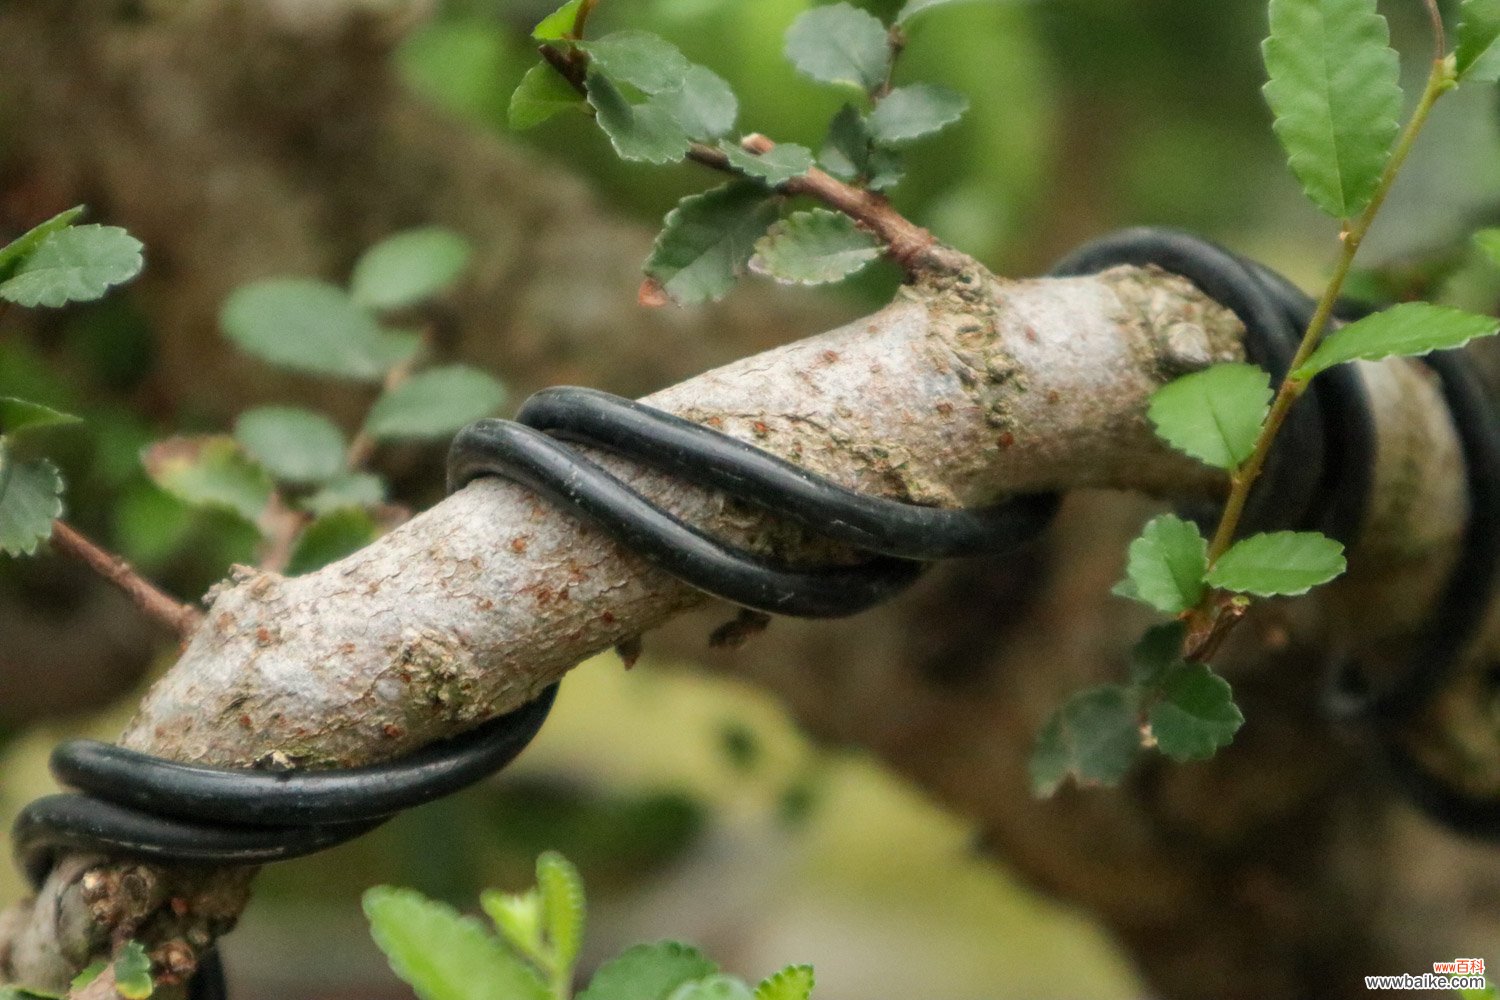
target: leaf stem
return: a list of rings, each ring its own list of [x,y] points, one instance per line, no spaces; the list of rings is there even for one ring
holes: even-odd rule
[[[1291,362],[1289,372],[1295,372],[1310,358],[1333,317],[1335,307],[1359,250],[1438,99],[1453,86],[1452,72],[1441,52],[1434,61],[1423,94],[1393,149],[1372,198],[1353,224],[1346,222],[1341,237],[1341,250],[1335,268]],[[1271,447],[1290,410],[1306,390],[1311,380],[1289,374],[1279,387],[1250,457],[1231,477],[1231,491],[1207,552],[1210,568],[1232,544],[1252,488],[1261,473]]]
[[[107,551],[62,520],[54,520],[51,542],[54,549],[83,563],[123,593],[148,617],[172,630],[184,642],[202,621],[202,613],[193,606],[179,602],[144,578],[123,558]]]

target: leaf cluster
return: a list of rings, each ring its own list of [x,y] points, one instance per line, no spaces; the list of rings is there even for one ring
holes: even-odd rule
[[[27,307],[56,307],[99,299],[112,287],[136,277],[142,266],[141,244],[118,226],[74,225],[85,209],[80,206],[63,211],[0,248],[0,301]],[[17,443],[42,428],[79,423],[76,417],[25,399],[0,396],[0,555],[32,554],[51,534],[53,520],[62,514],[63,480],[56,467],[44,458],[20,456]]]
[[[423,339],[417,331],[394,325],[455,283],[469,262],[470,248],[460,236],[432,226],[398,233],[369,249],[356,262],[347,288],[303,278],[273,278],[245,285],[232,294],[221,311],[221,328],[234,343],[261,360],[293,371],[381,386],[381,390],[352,440],[328,416],[307,408],[266,405],[240,414],[231,434],[178,437],[157,442],[144,453],[145,470],[159,487],[188,504],[224,510],[245,522],[269,531],[276,514],[290,508],[301,521],[285,571],[294,575],[317,569],[370,543],[384,528],[377,516],[387,494],[384,481],[360,467],[367,451],[378,443],[443,439],[471,421],[495,412],[507,398],[505,388],[488,373],[460,364],[419,368]]]
[[[554,851],[537,858],[535,887],[515,894],[487,890],[479,902],[495,929],[412,890],[379,886],[366,892],[363,905],[375,939],[397,976],[413,987],[422,1000],[568,1000],[573,996],[574,970],[584,934],[587,908],[583,884],[574,866]],[[633,946],[599,967],[589,984],[578,993],[579,1000],[808,1000],[814,988],[813,970],[807,966],[789,966],[753,987],[720,971],[715,963],[687,944],[667,941]]]
[[[571,0],[537,25],[533,36],[543,45],[544,60],[528,71],[510,100],[511,126],[526,129],[570,108],[591,114],[624,160],[664,164],[693,157],[736,174],[738,178],[719,188],[685,198],[668,215],[646,265],[641,300],[647,304],[707,302],[722,298],[747,269],[793,285],[841,281],[881,255],[882,244],[847,215],[818,209],[787,212],[785,203],[799,179],[818,169],[860,190],[886,191],[902,179],[901,148],[957,121],[969,106],[966,98],[948,89],[926,84],[892,86],[892,74],[905,41],[904,26],[917,15],[955,0],[912,0],[889,27],[867,12],[843,2],[814,8],[801,15],[786,32],[786,55],[798,71],[816,81],[859,93],[833,117],[820,151],[751,134],[732,139],[739,105],[732,88],[711,70],[691,63],[667,40],[640,30],[617,31],[597,39],[583,38],[587,7]]]

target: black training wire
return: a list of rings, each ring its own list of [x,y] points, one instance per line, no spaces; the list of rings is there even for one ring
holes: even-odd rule
[[[456,490],[479,476],[498,476],[518,482],[600,528],[618,543],[695,588],[756,610],[809,618],[854,614],[901,591],[936,559],[1004,553],[1041,531],[1057,507],[1056,496],[1016,497],[979,511],[920,507],[854,492],[729,436],[631,401],[588,389],[553,388],[529,398],[514,421],[482,420],[460,431],[449,453],[449,489]],[[91,741],[69,741],[53,753],[54,770],[78,793],[40,798],[17,818],[14,840],[18,861],[38,887],[61,851],[77,849],[150,860],[216,864],[255,864],[305,855],[359,836],[400,812],[472,784],[511,762],[540,730],[555,697],[555,684],[529,705],[399,760],[343,770],[278,772],[208,768],[174,762]],[[1363,520],[1373,463],[1374,433],[1362,382],[1350,366],[1323,374],[1291,412],[1246,516],[1253,528],[1317,528],[1349,543]],[[1245,352],[1278,380],[1285,377],[1313,303],[1281,277],[1204,240],[1170,230],[1134,228],[1083,247],[1052,270],[1058,276],[1090,274],[1118,265],[1153,265],[1185,277],[1236,314],[1246,328]],[[574,447],[575,443],[597,448],[730,496],[851,549],[860,560],[805,567],[762,557],[715,538],[651,502]],[[1471,421],[1488,431],[1464,432],[1476,515],[1468,540],[1488,554],[1465,559],[1465,570],[1494,574],[1497,526],[1478,512],[1493,512],[1500,487],[1493,415],[1459,375],[1444,374],[1445,395],[1462,430]],[[1460,628],[1433,633],[1428,649],[1442,664],[1422,663],[1392,703],[1431,697],[1473,629],[1487,599],[1460,592],[1456,574],[1445,621]],[[222,970],[213,951],[204,953],[190,992],[194,1000],[223,998]],[[1434,364],[1439,373],[1462,367],[1455,355]]]

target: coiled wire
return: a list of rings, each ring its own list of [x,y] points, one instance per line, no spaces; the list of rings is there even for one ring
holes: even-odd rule
[[[603,530],[623,546],[699,590],[759,612],[831,618],[860,612],[908,588],[931,560],[1005,553],[1040,532],[1057,508],[1056,496],[1022,496],[977,511],[930,508],[859,494],[710,428],[596,390],[554,387],[530,397],[513,421],[483,420],[460,431],[449,452],[449,490],[491,474],[516,481]],[[313,853],[361,835],[399,812],[469,786],[510,763],[539,731],[556,696],[555,684],[534,701],[458,737],[431,745],[403,759],[343,770],[272,772],[187,765],[92,741],[66,741],[52,754],[54,772],[77,793],[45,797],[27,805],[16,822],[14,841],[20,865],[38,887],[62,850],[94,851],[147,860],[231,865],[264,863]],[[1258,528],[1316,528],[1348,542],[1361,525],[1369,491],[1375,435],[1361,381],[1348,366],[1331,370],[1292,410],[1249,507],[1246,523]],[[1278,380],[1284,377],[1313,304],[1280,276],[1187,233],[1135,228],[1090,244],[1061,261],[1053,275],[1091,274],[1116,265],[1153,265],[1183,276],[1234,312],[1246,328],[1246,352]],[[570,445],[574,442],[602,449],[736,498],[863,554],[863,561],[813,566],[786,565],[734,547],[663,510]],[[1469,540],[1486,555],[1465,556],[1464,572],[1494,573],[1499,456],[1494,417],[1453,354],[1435,362],[1465,438],[1475,512]],[[1369,715],[1392,715],[1386,703],[1410,707],[1436,690],[1476,625],[1490,594],[1470,575],[1460,588],[1458,573],[1435,625],[1428,653],[1399,688],[1370,701]],[[208,953],[190,990],[197,1000],[224,996],[218,958]],[[1424,773],[1409,784],[1429,792],[1445,783]]]

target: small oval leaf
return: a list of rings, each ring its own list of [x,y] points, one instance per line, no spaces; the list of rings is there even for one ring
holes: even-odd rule
[[[122,228],[95,224],[61,229],[50,233],[22,260],[11,277],[0,283],[0,297],[24,306],[58,307],[70,302],[90,301],[102,297],[109,288],[133,279],[143,267],[142,244]]]
[[[1317,532],[1293,532],[1287,531],[1253,535],[1236,543],[1220,557],[1206,577],[1209,585],[1225,590],[1262,596],[1290,596],[1299,595],[1342,574],[1346,567],[1342,544]]]
[[[782,282],[802,284],[820,284],[839,280],[859,270],[880,256],[883,251],[880,243],[870,234],[858,228],[847,216],[821,208],[795,213],[775,225],[755,246],[755,256],[751,262],[752,269]]]
[[[1195,606],[1201,598],[1204,590],[1203,578],[1207,568],[1207,544],[1196,525],[1169,514],[1152,519],[1128,548],[1127,578],[1114,588],[1115,594],[1140,601],[1169,614],[1177,614]]]
[[[506,390],[496,379],[481,370],[463,365],[453,365],[428,370],[413,376],[380,397],[371,409],[364,426],[365,433],[377,439],[412,439],[445,437],[454,433],[468,423],[494,413],[505,402]]]
[[[1354,360],[1378,360],[1386,357],[1423,355],[1433,351],[1459,347],[1475,338],[1493,335],[1500,330],[1500,320],[1452,308],[1419,302],[1401,304],[1346,325],[1326,336],[1305,364],[1292,374],[1299,379],[1307,379],[1338,364]]]
[[[244,450],[278,480],[300,484],[324,483],[344,471],[346,443],[342,432],[330,419],[315,412],[292,407],[270,406],[245,411],[236,421],[234,436]]]
[[[369,249],[357,261],[351,277],[351,298],[357,306],[371,309],[388,310],[409,306],[430,298],[450,286],[466,268],[471,256],[471,246],[462,236],[448,229],[434,226],[409,230],[392,235]]]
[[[1250,456],[1267,414],[1272,393],[1269,374],[1256,366],[1242,363],[1224,363],[1181,377],[1157,390],[1150,399],[1148,414],[1160,437],[1176,448],[1214,467],[1233,471]]]
[[[891,62],[891,48],[887,30],[875,16],[841,1],[832,5],[816,7],[799,16],[786,33],[785,56],[799,71],[817,81],[835,84],[850,84],[871,92],[885,83]]]

